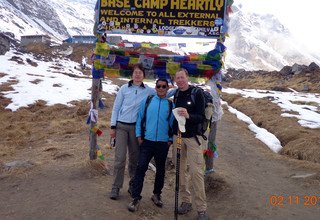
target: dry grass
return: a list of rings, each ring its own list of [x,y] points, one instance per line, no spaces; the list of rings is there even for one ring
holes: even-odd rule
[[[0,151],[1,155],[12,154],[18,149],[27,147],[30,145],[36,146],[53,135],[58,136],[77,133],[86,129],[85,121],[86,115],[82,114],[83,110],[80,109],[86,107],[88,112],[89,105],[80,102],[78,106],[70,107],[62,105],[55,105],[51,107],[46,106],[44,101],[39,101],[34,104],[26,108],[21,108],[15,112],[1,110],[0,115],[0,126],[4,129],[0,134],[1,143],[3,146]]]
[[[57,104],[53,106],[47,106],[45,101],[39,100],[35,103],[26,107],[19,108],[15,113],[4,109],[11,101],[5,98],[1,94],[0,99],[1,108],[0,111],[0,126],[3,130],[0,134],[0,156],[13,156],[18,150],[32,146],[34,148],[39,148],[49,139],[55,139],[69,138],[77,134],[88,131],[88,125],[86,125],[86,121],[90,105],[89,101],[76,101],[70,102],[74,106],[70,107],[61,104]],[[105,104],[105,109],[99,111],[99,127],[104,130],[109,129],[110,125],[109,123],[111,115],[111,111],[115,96],[103,92],[102,96]],[[54,159],[58,160],[67,157],[72,157],[73,155],[54,151],[54,147],[52,150],[46,150],[51,152]],[[8,91],[12,90],[11,85],[17,82],[13,79],[12,81],[1,85],[1,91]]]
[[[285,91],[291,91],[287,88],[293,89],[297,91],[304,91],[307,87],[309,92],[313,92],[320,93],[320,72],[308,73],[309,72],[288,76],[283,76],[277,72],[271,72],[267,74],[252,73],[240,79],[236,80],[232,80],[225,84],[229,87],[237,88],[256,89],[276,90]]]
[[[3,92],[7,91],[11,91],[13,90],[12,85],[16,84],[19,82],[15,79],[11,79],[4,83],[0,84],[0,91]],[[0,93],[0,109],[4,111],[5,107],[12,102],[11,101],[11,100],[7,98],[4,97],[2,93]],[[6,74],[1,74],[0,72],[0,76],[2,77]]]
[[[223,94],[223,99],[228,102],[228,104],[249,116],[254,122],[258,126],[266,129],[277,137],[280,141],[283,147],[282,151],[280,153],[297,159],[310,161],[320,163],[320,129],[310,129],[302,127],[295,118],[286,118],[281,116],[281,109],[275,104],[266,99],[259,99],[243,98],[238,95]]]

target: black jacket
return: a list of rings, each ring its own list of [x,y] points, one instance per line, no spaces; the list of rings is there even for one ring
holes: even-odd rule
[[[202,123],[205,117],[205,100],[203,95],[201,91],[198,91],[195,95],[195,102],[197,103],[193,103],[191,97],[191,91],[193,87],[194,86],[189,86],[189,88],[185,91],[179,91],[177,96],[174,99],[175,103],[175,107],[183,107],[187,109],[189,115],[189,119],[186,119],[186,123],[185,128],[186,128],[186,132],[182,133],[182,137],[190,138],[200,134],[197,134],[197,128],[199,123]],[[173,133],[177,135],[178,131],[178,124],[177,120],[174,120],[173,127]]]

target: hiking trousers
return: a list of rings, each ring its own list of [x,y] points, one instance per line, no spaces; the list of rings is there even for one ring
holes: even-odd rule
[[[128,150],[128,156],[129,160],[128,169],[130,180],[129,184],[132,183],[135,173],[137,166],[138,159],[139,153],[139,148],[135,133],[135,124],[125,124],[117,121],[116,132],[115,154],[114,163],[114,173],[113,171],[114,181],[112,187],[115,188],[122,188],[123,186],[127,152]]]
[[[204,174],[203,169],[204,165],[203,152],[201,145],[199,145],[198,141],[193,137],[191,138],[182,138],[182,144],[180,154],[181,152],[180,159],[180,189],[181,201],[184,202],[191,203],[191,194],[189,188],[189,178],[194,191],[194,200],[196,208],[198,212],[206,211],[207,207],[205,190],[204,181]],[[177,143],[177,135],[174,135],[173,140],[175,151],[176,153]],[[199,135],[198,138],[199,142],[203,142],[203,138]],[[189,173],[187,167],[187,163],[189,168]]]
[[[132,188],[132,199],[142,199],[141,195],[145,174],[148,169],[149,162],[151,161],[152,157],[154,157],[156,169],[156,173],[154,183],[154,187],[153,194],[161,195],[164,184],[165,172],[165,165],[168,152],[169,149],[168,142],[159,142],[144,140],[140,146],[140,150],[137,170],[133,181]]]

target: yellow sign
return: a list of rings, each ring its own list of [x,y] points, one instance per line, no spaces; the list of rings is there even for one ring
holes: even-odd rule
[[[101,32],[121,34],[134,34],[159,35],[189,37],[206,37],[219,38],[222,33],[223,35],[223,29],[227,0],[98,0],[98,21],[97,32]]]

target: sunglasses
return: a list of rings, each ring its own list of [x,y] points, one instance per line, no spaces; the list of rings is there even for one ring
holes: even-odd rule
[[[161,88],[165,89],[166,87],[167,89],[167,85],[156,85],[156,88],[160,89]]]

